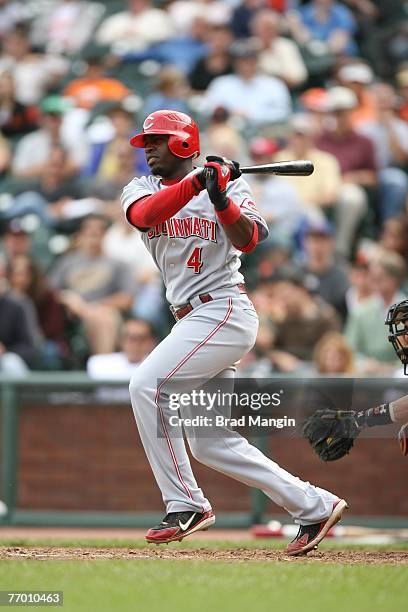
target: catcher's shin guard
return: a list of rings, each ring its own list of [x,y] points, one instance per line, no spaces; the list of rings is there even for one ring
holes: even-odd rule
[[[404,456],[408,456],[408,423],[405,423],[401,428],[398,434],[398,439],[401,451]]]

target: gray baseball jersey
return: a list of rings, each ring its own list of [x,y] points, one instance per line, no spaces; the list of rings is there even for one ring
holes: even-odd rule
[[[166,299],[175,306],[186,303],[191,297],[223,287],[233,286],[243,282],[244,278],[240,272],[240,251],[234,247],[223,229],[205,189],[196,196],[173,217],[148,231],[141,233],[143,241],[161,272],[166,289]],[[258,224],[259,240],[266,238],[268,234],[268,226],[255,206],[249,184],[241,177],[235,181],[228,184],[227,195],[241,208],[244,213]],[[138,199],[166,188],[158,177],[144,176],[134,179],[124,188],[121,201],[125,213],[129,206]],[[198,171],[194,170],[191,175]]]

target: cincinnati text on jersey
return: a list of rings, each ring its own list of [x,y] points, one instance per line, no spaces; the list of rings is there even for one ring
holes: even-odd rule
[[[190,216],[191,217],[182,218],[174,217],[166,221],[155,226],[155,227],[148,231],[147,235],[148,239],[151,239],[159,237],[163,235],[172,238],[182,238],[197,237],[216,243],[217,241],[216,232],[217,226],[216,221],[200,217]]]

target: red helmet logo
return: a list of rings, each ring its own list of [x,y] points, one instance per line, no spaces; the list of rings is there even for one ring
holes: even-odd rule
[[[196,157],[200,154],[199,135],[198,126],[190,116],[184,113],[168,110],[161,110],[151,114],[144,120],[142,132],[132,137],[130,142],[133,147],[145,148],[144,137],[147,134],[162,134],[169,135],[168,145],[171,152],[176,156],[182,158]]]

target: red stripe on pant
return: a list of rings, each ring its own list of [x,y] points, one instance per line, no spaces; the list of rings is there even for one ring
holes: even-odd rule
[[[171,440],[167,430],[163,412],[159,403],[160,391],[162,387],[180,368],[183,365],[197,352],[197,350],[206,344],[228,320],[232,311],[232,299],[228,298],[228,307],[227,312],[223,320],[195,347],[182,359],[158,386],[155,398],[155,402],[159,412],[163,429],[171,456],[179,479],[188,496],[193,499],[191,492],[187,485],[183,480],[171,442]]]

